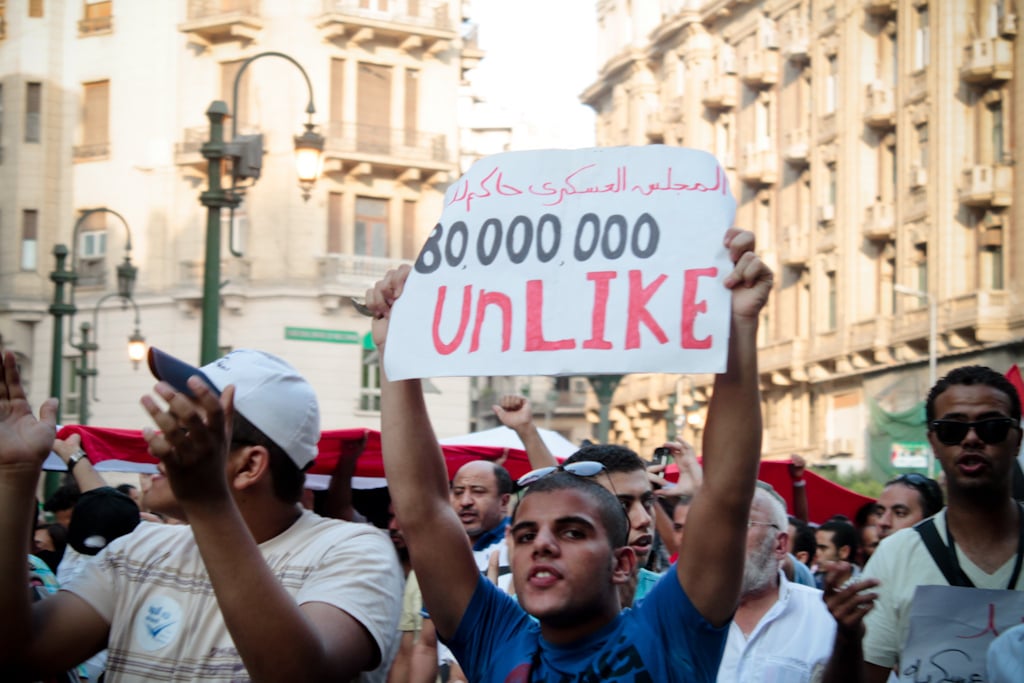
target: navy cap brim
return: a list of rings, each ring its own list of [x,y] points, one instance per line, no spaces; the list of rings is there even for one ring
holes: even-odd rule
[[[152,373],[157,379],[167,382],[177,391],[194,398],[193,394],[186,383],[189,378],[197,375],[202,378],[215,394],[219,396],[221,392],[214,384],[201,370],[150,345],[148,352],[148,364]]]

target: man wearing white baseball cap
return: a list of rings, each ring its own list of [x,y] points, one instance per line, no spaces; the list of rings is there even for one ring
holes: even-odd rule
[[[65,670],[107,645],[110,649],[106,681],[223,679],[228,680],[384,680],[393,654],[403,577],[386,534],[370,526],[322,518],[298,506],[306,470],[316,457],[320,428],[318,402],[310,385],[284,360],[260,351],[241,349],[199,369],[152,348],[149,367],[160,380],[154,391],[164,404],[147,395],[141,401],[160,431],[145,429],[145,436],[188,519],[189,526],[145,525],[112,543],[58,594],[34,606],[13,647],[0,646],[0,665],[14,664],[32,679]],[[46,457],[8,435],[15,419],[31,421],[10,398],[6,414],[0,391],[0,481],[7,467]],[[0,612],[17,618],[28,613],[13,585],[0,586]],[[6,396],[24,396],[12,360],[5,365]],[[18,539],[0,530],[0,556],[13,555]],[[0,486],[0,517],[15,508]],[[0,558],[0,578],[9,570]]]

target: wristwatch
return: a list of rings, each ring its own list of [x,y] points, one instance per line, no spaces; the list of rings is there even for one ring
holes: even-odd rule
[[[86,452],[80,447],[72,453],[67,462],[67,469],[70,473],[81,459],[87,459]]]

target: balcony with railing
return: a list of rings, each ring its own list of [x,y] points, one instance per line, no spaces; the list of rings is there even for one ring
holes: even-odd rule
[[[370,3],[363,0],[323,0],[323,13],[316,22],[328,39],[343,38],[360,42],[383,40],[395,43],[405,50],[423,48],[432,51],[443,49],[458,37],[456,20],[450,15],[448,2],[427,2],[423,0],[376,0]]]
[[[111,32],[113,28],[112,5],[112,0],[107,0],[102,2],[92,2],[86,3],[84,8],[85,16],[78,24],[78,31],[80,37],[102,34]]]
[[[963,48],[963,56],[960,69],[961,78],[966,82],[982,85],[1011,79],[1013,72],[1013,45],[1009,40],[999,37],[992,37],[976,40]]]
[[[796,367],[802,367],[806,360],[806,345],[805,340],[797,338],[770,342],[758,348],[758,364],[760,372],[771,372],[790,369]]]
[[[809,55],[810,31],[808,21],[794,12],[782,22],[780,33],[780,46],[783,57],[788,60],[799,61],[807,59]]]
[[[907,85],[906,95],[908,100],[913,101],[917,101],[922,99],[927,96],[928,90],[928,68],[922,68],[910,74]]]
[[[703,86],[702,102],[707,108],[725,110],[734,108],[738,100],[738,82],[735,74],[721,73],[715,77],[705,80]]]
[[[897,4],[896,0],[863,0],[864,11],[868,14],[880,17],[885,17],[896,13],[897,9]]]
[[[104,142],[100,143],[96,143],[77,145],[73,146],[73,162],[79,162],[99,161],[109,158],[110,148],[109,142]]]
[[[835,138],[837,134],[836,112],[830,112],[819,116],[818,123],[817,137],[819,142],[826,142]]]
[[[455,159],[444,134],[429,133],[406,128],[392,128],[381,126],[333,121],[326,126],[325,160],[337,159],[346,165],[366,163],[382,167],[422,169],[428,171],[447,171],[452,170]]]
[[[260,0],[188,0],[186,21],[179,25],[179,30],[189,34],[200,42],[210,44],[239,40],[244,41],[254,40],[264,24],[260,11]]]
[[[981,207],[1005,207],[1010,205],[1013,188],[1013,168],[1007,165],[975,165],[964,169],[962,173],[958,193],[960,202],[968,206]]]
[[[867,125],[875,128],[890,129],[895,126],[895,104],[894,91],[892,86],[881,81],[875,81],[866,85],[864,120]]]
[[[387,272],[409,262],[400,259],[354,254],[335,253],[317,257],[318,279],[321,286],[338,288],[341,294],[361,297],[372,284],[383,277]]]
[[[866,207],[862,228],[862,235],[869,240],[893,240],[895,236],[895,210],[894,203],[890,201],[878,200]]]
[[[978,341],[1006,341],[1010,335],[1010,321],[1017,315],[1010,291],[1000,290],[981,290],[958,296],[941,304],[947,316],[940,316],[940,324],[944,329],[961,330],[971,330]]]
[[[803,166],[808,163],[810,147],[809,146],[809,133],[807,127],[803,126],[799,126],[791,128],[787,128],[783,134],[783,141],[782,154],[785,161],[796,166]]]
[[[779,74],[778,54],[775,50],[761,49],[755,49],[744,54],[741,60],[740,71],[740,77],[743,82],[752,87],[764,87],[773,85],[778,82]]]
[[[809,263],[811,254],[809,232],[797,224],[792,224],[784,228],[778,244],[778,257],[781,265],[792,267],[806,267]]]
[[[775,147],[771,139],[766,138],[759,141],[745,144],[742,150],[739,171],[740,178],[746,182],[754,184],[767,185],[775,183],[777,179],[777,164]]]

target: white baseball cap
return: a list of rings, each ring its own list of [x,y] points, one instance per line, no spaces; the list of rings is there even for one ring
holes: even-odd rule
[[[286,453],[300,470],[306,469],[317,456],[320,433],[320,418],[317,398],[310,384],[288,363],[275,355],[252,349],[238,349],[199,369],[151,346],[148,355],[148,362],[153,375],[183,393],[193,396],[186,383],[189,377],[198,375],[218,394],[229,385],[235,385],[234,404],[235,409]]]

